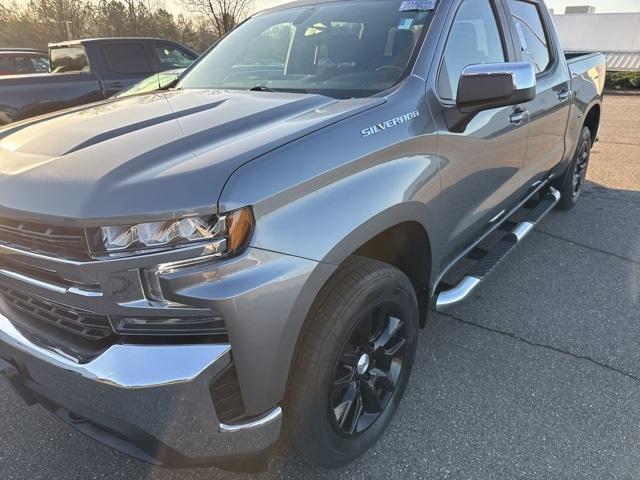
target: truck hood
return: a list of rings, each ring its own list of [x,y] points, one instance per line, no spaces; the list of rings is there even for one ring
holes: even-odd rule
[[[26,121],[0,129],[0,215],[82,226],[110,223],[124,223],[176,217],[187,214],[214,212],[224,184],[235,169],[265,153],[328,125],[383,103],[383,98],[336,100],[324,96],[281,93],[208,90],[183,90],[130,97],[91,105]]]

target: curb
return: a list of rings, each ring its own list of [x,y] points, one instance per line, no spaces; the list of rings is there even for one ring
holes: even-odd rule
[[[640,96],[640,90],[623,90],[605,89],[604,92],[605,95],[630,96]]]

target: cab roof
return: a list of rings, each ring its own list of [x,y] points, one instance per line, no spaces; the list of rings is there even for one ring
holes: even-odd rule
[[[48,48],[55,48],[89,44],[92,43],[118,43],[124,41],[139,41],[147,42],[156,41],[176,43],[165,39],[150,37],[98,37],[92,38],[71,40],[55,43],[50,43]]]

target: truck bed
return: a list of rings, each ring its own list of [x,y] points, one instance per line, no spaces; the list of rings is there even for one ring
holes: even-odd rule
[[[604,54],[599,52],[565,52],[565,56],[572,76],[575,74],[581,75],[593,68],[600,68],[604,69],[606,66],[606,58]],[[603,73],[602,77],[604,77],[604,70]]]
[[[573,52],[565,53],[567,63],[571,76],[572,90],[579,93],[584,98],[580,98],[581,101],[586,101],[602,94],[604,88],[606,73],[606,56],[602,53],[586,53]]]

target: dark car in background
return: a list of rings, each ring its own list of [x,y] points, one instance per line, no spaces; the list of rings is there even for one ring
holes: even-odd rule
[[[48,74],[11,75],[0,78],[0,126],[34,116],[105,99],[132,86],[155,73],[188,67],[199,55],[184,46],[171,41],[152,38],[99,38],[63,42],[49,45],[48,64]]]
[[[25,48],[0,48],[0,75],[15,75],[26,74],[47,73],[49,70],[49,61],[47,51]]]

